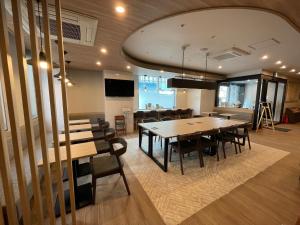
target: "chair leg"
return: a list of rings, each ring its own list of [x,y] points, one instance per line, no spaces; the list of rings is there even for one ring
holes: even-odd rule
[[[127,181],[124,173],[123,169],[121,169],[120,173],[123,178],[124,184],[125,184],[128,195],[131,195]]]
[[[96,192],[96,178],[92,178],[92,186],[93,190],[92,195],[92,203],[95,204]]]
[[[234,145],[236,154],[238,154],[236,143],[234,140]]]
[[[203,150],[199,150],[199,157],[200,167],[204,167],[204,163],[202,151]]]
[[[170,163],[172,159],[172,155],[173,149],[171,146],[170,151],[169,157],[169,161]]]
[[[181,170],[181,174],[184,175],[183,166],[183,160],[182,155],[184,155],[180,152],[179,151],[180,162]]]
[[[224,158],[225,160],[226,158],[225,147],[225,143],[226,142],[222,141],[222,147]]]
[[[237,138],[237,142],[239,149],[240,154],[241,152],[241,145],[239,139],[240,138]]]
[[[251,149],[251,147],[249,134],[248,133],[247,138],[250,151]]]

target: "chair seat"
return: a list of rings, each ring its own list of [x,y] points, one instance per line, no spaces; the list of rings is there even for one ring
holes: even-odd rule
[[[105,156],[101,157],[93,158],[92,175],[96,177],[108,175],[120,170],[121,169],[118,163],[117,159],[115,155],[111,155],[109,156]],[[122,164],[121,166],[123,167],[123,163],[120,164]]]
[[[186,153],[191,152],[197,150],[196,147],[197,147],[196,145],[196,141],[192,141],[186,140],[188,141],[181,141],[181,151],[182,153]],[[175,148],[174,149],[178,148],[178,141],[175,141],[170,143],[171,147]]]

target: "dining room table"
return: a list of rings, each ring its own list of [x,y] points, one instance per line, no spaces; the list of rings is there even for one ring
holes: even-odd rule
[[[183,119],[164,121],[144,123],[139,123],[139,148],[159,166],[163,171],[168,172],[168,158],[169,140],[180,135],[185,135],[217,129],[229,127],[237,125],[241,125],[247,123],[247,121],[235,120],[232,119],[230,120],[224,118],[210,117],[200,117],[194,118]],[[163,164],[154,156],[153,151],[153,136],[158,136],[164,139],[163,154]],[[146,129],[148,132],[148,146],[146,150],[142,145],[143,133]]]

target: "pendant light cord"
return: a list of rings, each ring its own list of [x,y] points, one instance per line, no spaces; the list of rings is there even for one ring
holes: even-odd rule
[[[185,51],[185,47],[183,47],[182,50],[183,50],[182,57],[182,80],[184,76],[184,65]]]

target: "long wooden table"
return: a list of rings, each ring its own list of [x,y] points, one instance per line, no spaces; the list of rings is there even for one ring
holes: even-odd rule
[[[84,132],[80,132],[70,133],[70,139],[71,143],[83,142],[90,141],[94,139],[94,137],[91,131],[82,131]],[[65,134],[59,134],[59,141],[61,145],[65,143]]]
[[[146,153],[161,169],[167,172],[168,168],[168,153],[169,139],[173,137],[177,137],[178,135],[182,135],[191,134],[197,132],[202,132],[211,130],[216,129],[228,127],[236,125],[241,125],[247,123],[246,121],[234,120],[229,120],[221,118],[211,117],[203,117],[199,118],[195,118],[165,121],[146,123],[138,123],[139,129],[139,145],[140,149]],[[164,162],[162,165],[153,155],[153,137],[154,135],[164,138]],[[143,130],[148,130],[149,133],[148,138],[148,149],[147,151],[142,148],[142,136]]]
[[[69,120],[69,125],[74,125],[85,124],[89,124],[90,123],[90,119],[82,119],[78,120]]]
[[[85,124],[81,124],[71,125],[69,127],[70,133],[77,132],[88,131],[92,130],[92,125],[89,123]]]

